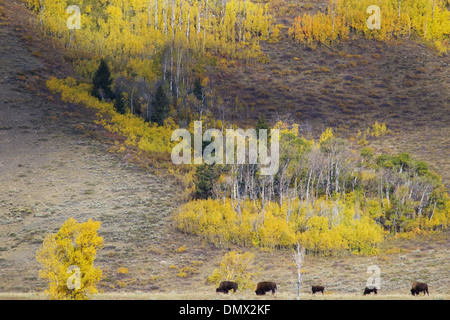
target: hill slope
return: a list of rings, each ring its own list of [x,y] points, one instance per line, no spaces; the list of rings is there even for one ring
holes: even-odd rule
[[[11,0],[1,0],[0,4],[5,10],[0,31],[0,176],[0,264],[2,272],[1,292],[28,292],[43,289],[45,284],[37,278],[38,266],[34,257],[46,233],[55,232],[64,221],[71,216],[82,221],[92,218],[102,221],[101,234],[104,238],[105,247],[96,261],[105,273],[101,288],[116,298],[118,293],[140,291],[146,293],[141,298],[230,298],[216,295],[213,287],[205,282],[224,254],[235,247],[219,249],[204,245],[194,238],[176,232],[171,228],[170,215],[177,207],[178,189],[166,176],[150,173],[107,151],[111,140],[107,133],[94,123],[95,114],[79,106],[63,104],[43,87],[42,81],[51,75],[64,76],[72,71],[63,61],[63,54],[49,42],[32,33],[38,25],[23,7]],[[377,143],[380,149],[397,144],[402,151],[409,144],[413,147],[417,137],[404,131],[409,125],[411,131],[417,127],[416,122],[423,118],[423,125],[417,135],[436,149],[431,154],[421,153],[427,160],[434,159],[438,172],[445,175],[448,164],[448,149],[443,145],[448,137],[448,114],[439,112],[439,106],[448,92],[446,58],[432,57],[424,48],[420,49],[430,61],[424,77],[430,93],[424,96],[422,91],[399,89],[385,99],[384,79],[379,78],[380,88],[364,80],[368,74],[388,74],[394,60],[380,60],[370,58],[378,49],[388,53],[393,48],[384,45],[376,50],[370,44],[359,52],[349,44],[339,49],[347,55],[331,54],[324,48],[311,53],[284,42],[275,46],[268,45],[264,48],[271,58],[271,63],[257,68],[239,68],[222,77],[220,84],[234,88],[242,101],[250,102],[259,91],[265,91],[255,108],[275,107],[280,117],[287,116],[297,107],[300,113],[295,120],[306,120],[302,127],[307,133],[310,123],[312,135],[327,126],[342,127],[342,134],[354,135],[353,126],[364,128],[375,120],[387,123],[397,134]],[[360,296],[367,277],[367,266],[374,264],[381,266],[383,293],[406,294],[413,280],[428,281],[433,299],[437,295],[449,297],[448,233],[435,237],[410,241],[387,242],[379,257],[346,257],[332,258],[308,257],[303,293],[309,294],[309,284],[322,283],[337,296],[342,293]],[[290,251],[254,251],[256,258],[263,266],[263,271],[256,281],[270,278],[280,284],[280,298],[291,299],[295,294],[295,274]],[[398,95],[404,94],[408,103],[396,111],[388,111],[399,117],[385,116],[385,112],[364,107],[363,93],[373,87],[380,101],[402,100]],[[425,114],[408,109],[420,97],[427,98],[432,112]],[[344,64],[355,60],[360,69],[339,69],[330,57],[341,57]],[[349,106],[349,113],[334,110],[337,99],[354,101],[354,109]],[[195,271],[186,277],[178,277],[178,270],[186,265]],[[405,54],[418,55],[403,47],[394,53],[397,58]],[[238,293],[231,298],[254,298],[253,293]],[[399,73],[414,69],[420,65],[409,67],[394,66]],[[324,66],[337,73],[323,71],[306,73]],[[363,58],[347,58],[348,53],[361,54]],[[399,75],[392,79],[393,87],[403,78]],[[359,115],[359,107],[370,110],[364,115]],[[361,87],[356,88],[355,77],[360,77]],[[273,121],[278,120],[276,112],[269,113]],[[119,267],[127,268],[129,273],[117,272]],[[188,293],[194,283],[197,288],[196,293]],[[370,60],[368,64],[360,64],[365,57]],[[283,110],[291,102],[294,109]],[[392,245],[400,249],[388,251]],[[330,86],[330,79],[339,86]],[[345,97],[346,92],[351,92],[351,98]]]

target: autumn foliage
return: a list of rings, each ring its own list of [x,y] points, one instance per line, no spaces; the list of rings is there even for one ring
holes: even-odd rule
[[[125,144],[135,147],[142,151],[157,154],[170,155],[174,143],[170,141],[171,135],[176,126],[170,118],[166,120],[163,126],[159,126],[155,123],[148,123],[141,117],[129,113],[121,114],[116,111],[112,102],[99,101],[98,99],[90,95],[91,87],[89,84],[79,83],[74,78],[68,77],[66,80],[53,78],[47,81],[47,85],[50,90],[61,94],[61,98],[65,102],[83,105],[89,108],[97,110],[97,122],[103,126],[109,131],[120,135],[126,138]]]
[[[218,286],[221,281],[232,281],[238,283],[238,290],[252,289],[255,284],[253,280],[261,271],[260,266],[255,263],[254,259],[254,255],[250,252],[241,253],[240,251],[231,251],[223,256],[219,268],[214,269],[213,273],[207,279],[208,283],[212,283]]]
[[[94,265],[97,250],[101,248],[103,243],[103,238],[98,236],[97,232],[100,226],[100,222],[91,220],[83,223],[78,223],[75,219],[71,218],[64,223],[56,234],[49,234],[45,237],[42,245],[37,254],[36,258],[42,267],[39,272],[39,276],[48,281],[48,288],[46,292],[51,299],[60,300],[85,300],[90,298],[90,296],[98,292],[96,287],[102,276],[102,270]],[[73,284],[74,280],[70,278],[73,274],[71,267],[75,267],[80,271],[79,275],[80,277],[79,288],[74,287],[70,288],[69,284]]]
[[[425,162],[413,159],[407,152],[396,155],[381,154],[377,156],[368,146],[358,151],[351,148],[348,141],[335,137],[331,129],[325,130],[318,141],[311,141],[298,136],[298,126],[291,127],[279,122],[275,127],[280,128],[280,169],[275,176],[266,177],[259,175],[259,168],[251,165],[230,165],[222,168],[215,182],[211,183],[211,196],[207,199],[193,200],[181,207],[175,218],[176,226],[180,231],[196,235],[202,240],[220,247],[232,243],[246,247],[273,248],[289,248],[298,242],[310,253],[324,255],[352,253],[357,254],[376,254],[380,244],[388,234],[398,234],[421,231],[428,232],[443,230],[448,227],[450,220],[450,204],[448,195],[438,176],[430,170]],[[379,136],[388,129],[377,123],[373,127],[374,137]]]
[[[320,12],[316,14],[307,13],[297,17],[289,29],[289,35],[296,41],[314,48],[318,43],[331,44],[338,40],[348,39],[350,34],[385,41],[401,39],[417,39],[431,44],[442,53],[447,52],[450,29],[450,12],[446,7],[446,0],[414,0],[410,1],[392,0],[373,1],[369,0],[330,0],[326,13]],[[367,12],[367,8],[372,5],[376,5],[381,9],[380,29],[368,28],[367,21],[370,16]]]

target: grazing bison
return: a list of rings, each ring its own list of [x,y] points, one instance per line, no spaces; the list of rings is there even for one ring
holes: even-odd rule
[[[378,288],[374,287],[371,289],[368,287],[367,286],[364,290],[363,296],[364,295],[370,294],[369,295],[373,292],[375,294],[377,294],[377,289]]]
[[[428,289],[428,285],[424,283],[418,282],[413,282],[412,286],[411,293],[413,296],[418,295],[420,292],[426,293],[429,295]]]
[[[275,292],[277,289],[276,283],[274,282],[259,282],[257,285],[256,292],[255,290],[256,295],[265,295],[267,291],[272,291],[272,294],[275,294]]]
[[[324,288],[324,286],[320,286],[314,285],[316,286],[312,286],[312,294],[315,294],[317,292],[322,292],[323,295],[324,293],[325,286]]]
[[[216,292],[221,292],[227,294],[231,290],[233,290],[233,292],[236,292],[238,288],[238,287],[237,283],[230,281],[222,281],[219,286],[216,290]]]

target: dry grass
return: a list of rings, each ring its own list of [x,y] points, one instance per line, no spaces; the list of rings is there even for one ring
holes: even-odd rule
[[[49,69],[64,76],[71,68],[55,61],[63,61],[57,50],[36,35],[29,38],[24,30],[33,30],[28,21],[35,21],[19,4],[8,1],[8,21],[24,25],[20,31],[14,31],[14,25],[0,29],[0,46],[6,53],[3,58],[12,62],[1,65],[0,88],[2,96],[0,115],[0,265],[2,276],[0,299],[41,299],[45,284],[39,277],[35,254],[45,234],[55,231],[70,216],[83,220],[88,218],[99,219],[105,246],[100,252],[96,262],[105,272],[99,288],[104,291],[97,299],[295,299],[295,272],[290,251],[261,251],[253,249],[257,262],[262,264],[263,272],[253,281],[272,280],[279,284],[279,292],[274,296],[257,297],[251,292],[239,292],[228,296],[215,294],[215,287],[206,283],[206,279],[218,265],[224,254],[235,247],[216,248],[200,243],[198,239],[178,233],[171,226],[170,215],[177,206],[178,194],[175,186],[169,183],[166,176],[154,174],[128,163],[126,158],[108,154],[104,132],[93,123],[94,115],[78,106],[63,105],[38,84],[49,76]],[[292,119],[301,123],[302,133],[315,135],[330,125],[343,135],[356,135],[348,129],[366,128],[377,120],[393,131],[392,135],[370,143],[380,150],[407,151],[431,161],[440,174],[449,174],[449,138],[448,113],[443,113],[443,102],[448,92],[448,67],[443,66],[445,58],[436,58],[426,49],[410,44],[402,48],[362,41],[357,44],[344,44],[334,53],[323,47],[311,52],[286,42],[263,47],[271,57],[271,63],[256,67],[241,67],[221,75],[218,80],[226,92],[236,93],[240,100],[256,110],[238,119],[251,122],[264,112],[271,120]],[[302,298],[307,299],[440,299],[449,297],[449,237],[447,233],[429,239],[393,240],[384,243],[379,256],[307,257]],[[379,296],[361,297],[368,276],[367,267],[374,264],[380,266],[382,274],[382,289]],[[411,281],[426,281],[430,287],[431,297],[410,297],[408,293]],[[327,295],[311,297],[308,287],[314,284],[325,284]],[[412,78],[414,69],[420,74],[412,88],[401,86],[407,73]],[[196,270],[180,277],[179,270],[187,266]],[[117,273],[118,268],[127,268],[129,273]],[[41,58],[32,54],[34,49],[42,52]],[[366,106],[368,92],[373,104]],[[33,93],[25,86],[33,86]]]
[[[187,300],[243,300],[294,300],[297,298],[295,293],[276,293],[275,295],[257,296],[249,292],[241,292],[225,294],[211,293],[202,293],[196,292],[191,294],[181,293],[153,293],[133,292],[100,293],[91,299],[95,300]],[[413,297],[407,294],[382,294],[366,296],[351,294],[320,294],[314,295],[307,293],[302,293],[299,300],[412,300],[416,301],[429,300],[449,300],[450,296],[441,294],[426,296],[419,296]],[[44,294],[30,293],[0,293],[0,300],[46,300],[47,298]]]
[[[285,38],[276,44],[262,43],[262,50],[270,59],[269,63],[256,66],[240,66],[223,73],[218,78],[219,91],[226,101],[230,89],[245,107],[244,114],[229,111],[229,119],[253,126],[262,113],[272,124],[278,121],[295,122],[300,124],[300,134],[311,134],[317,138],[326,127],[332,127],[342,138],[356,135],[358,129],[363,131],[376,121],[385,124],[394,132],[389,138],[368,142],[377,152],[386,151],[394,152],[406,151],[423,160],[428,161],[436,172],[444,177],[444,182],[450,182],[450,150],[449,145],[450,123],[450,55],[439,57],[432,51],[421,45],[406,41],[396,44],[362,39],[334,44],[331,50],[323,45],[312,51]],[[291,9],[278,11],[278,21],[289,25],[295,16],[306,11],[303,5],[286,1],[286,7]],[[318,1],[312,4],[314,12],[328,1]],[[234,102],[230,100],[230,108],[234,108]]]

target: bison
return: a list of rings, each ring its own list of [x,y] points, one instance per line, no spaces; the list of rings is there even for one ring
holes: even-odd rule
[[[412,285],[411,293],[413,296],[418,295],[422,291],[425,296],[425,293],[429,295],[428,289],[428,285],[425,283],[418,282],[414,282]]]
[[[375,294],[377,294],[377,289],[378,288],[374,287],[371,289],[368,287],[367,286],[364,290],[363,296],[364,295],[370,294],[369,295],[373,292]]]
[[[256,292],[255,290],[256,295],[265,295],[267,291],[272,291],[272,294],[275,294],[277,287],[275,282],[259,282],[257,285]]]
[[[234,282],[230,281],[224,281],[220,283],[218,289],[217,287],[216,292],[221,292],[227,294],[231,290],[233,290],[233,292],[236,292],[238,288],[238,284]]]
[[[313,287],[312,285],[312,294],[315,294],[317,292],[322,292],[323,295],[324,293],[324,291],[325,287],[323,286],[314,285]]]

